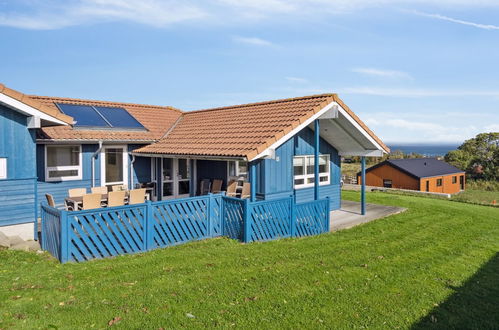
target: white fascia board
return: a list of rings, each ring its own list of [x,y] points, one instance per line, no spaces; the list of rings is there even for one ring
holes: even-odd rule
[[[341,152],[340,150],[339,155],[342,156],[356,156],[375,157],[382,157],[384,153],[382,150],[365,150],[367,151],[349,152]]]
[[[325,107],[298,126],[291,131],[262,152],[253,158],[247,161],[253,161],[257,159],[264,158],[268,158],[275,154],[275,149],[281,145],[299,132],[306,127],[315,120],[326,114],[330,110],[335,106],[339,105],[334,101],[325,106]]]
[[[339,112],[358,130],[379,150],[383,152],[385,152],[384,150],[374,138],[361,126],[339,105],[338,106]]]
[[[39,117],[39,119],[62,125],[68,125],[68,124],[54,117],[40,111],[28,105],[13,98],[2,93],[0,93],[0,103],[4,104],[10,108],[25,115],[35,117]]]

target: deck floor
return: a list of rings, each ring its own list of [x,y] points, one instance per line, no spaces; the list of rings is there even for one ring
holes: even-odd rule
[[[366,204],[366,215],[363,216],[360,214],[361,210],[360,202],[355,202],[342,200],[341,209],[339,210],[331,211],[330,224],[331,231],[336,231],[353,227],[365,223],[405,211],[407,209],[398,207],[374,204]]]

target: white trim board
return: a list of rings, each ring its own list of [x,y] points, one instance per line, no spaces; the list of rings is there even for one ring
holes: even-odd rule
[[[48,121],[50,122],[67,126],[68,124],[56,118],[38,110],[24,103],[2,93],[0,93],[0,103],[1,103],[14,110],[28,116],[33,117],[39,117],[39,119]]]
[[[318,119],[325,118],[333,120],[338,117],[338,112],[345,116],[349,122],[367,138],[383,155],[384,150],[369,134],[369,133],[358,124],[336,101],[333,101],[309,118],[302,123],[276,142],[253,158],[247,161],[253,161],[262,158],[270,158],[274,157],[276,149],[283,144],[292,137],[298,133],[303,129],[311,124],[314,120]],[[372,150],[366,150],[367,153],[371,154]]]

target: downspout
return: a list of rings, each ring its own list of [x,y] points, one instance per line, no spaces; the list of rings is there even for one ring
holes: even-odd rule
[[[129,151],[129,156],[130,154],[132,158],[130,164],[130,185],[129,189],[134,189],[134,185],[133,174],[134,173],[133,168],[134,170],[135,155],[130,152]]]
[[[98,155],[101,152],[102,148],[103,142],[101,139],[99,142],[99,147],[94,153],[91,158],[92,161],[91,162],[92,168],[91,166],[91,171],[92,187],[95,187],[95,161]]]

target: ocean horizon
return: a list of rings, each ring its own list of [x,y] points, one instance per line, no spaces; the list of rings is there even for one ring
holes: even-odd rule
[[[388,144],[388,146],[392,152],[399,150],[407,154],[410,153],[416,153],[421,154],[427,157],[445,156],[449,151],[457,149],[461,144],[427,144],[428,145],[422,144],[410,144],[402,145],[392,144]]]

